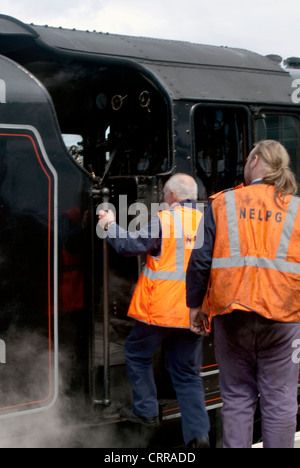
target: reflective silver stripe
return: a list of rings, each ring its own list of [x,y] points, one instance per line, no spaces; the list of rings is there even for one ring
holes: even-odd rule
[[[225,193],[225,197],[227,214],[228,229],[231,257],[236,256],[241,254],[240,249],[239,233],[238,226],[237,213],[235,197],[234,191],[229,191]]]
[[[156,272],[146,267],[143,272],[144,276],[145,276],[151,280],[159,280],[180,281],[186,281],[186,273],[184,272],[180,272],[174,271],[176,272],[158,271]]]
[[[152,280],[186,281],[186,274],[184,270],[185,248],[185,238],[183,226],[180,214],[176,211],[171,211],[170,214],[172,215],[174,222],[174,232],[176,240],[176,248],[175,271],[171,272],[165,271],[154,271],[146,267],[143,272],[144,276]]]
[[[283,260],[278,259],[272,260],[264,258],[252,257],[242,257],[238,258],[236,257],[234,258],[217,258],[213,259],[212,264],[212,269],[229,268],[236,268],[248,266],[269,269],[274,269],[281,272],[292,273],[300,275],[300,264],[298,263],[287,262]]]
[[[178,281],[185,281],[186,275],[184,271],[185,248],[185,239],[184,230],[180,214],[176,211],[171,211],[171,214],[174,220],[175,231],[176,243],[176,258],[175,263],[176,267],[175,270],[178,277]]]
[[[241,257],[236,206],[235,196],[233,191],[226,193],[225,197],[227,214],[229,238],[231,257],[219,258],[213,258],[212,263],[212,269],[229,268],[238,268],[247,266],[268,269],[273,269],[282,272],[298,274],[300,275],[300,264],[286,261],[290,241],[294,227],[296,217],[298,212],[300,201],[299,197],[291,197],[288,211],[282,232],[280,241],[275,260],[249,256]]]
[[[279,245],[276,258],[279,259],[286,259],[288,251],[290,241],[294,226],[299,207],[300,199],[292,196],[290,202],[286,218]]]

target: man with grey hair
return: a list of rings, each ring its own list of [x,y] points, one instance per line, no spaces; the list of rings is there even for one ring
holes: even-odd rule
[[[164,191],[164,195],[169,194],[175,194],[176,200],[177,201],[193,200],[197,200],[198,194],[198,188],[196,183],[194,179],[188,175],[179,173],[180,174],[176,174],[169,179],[165,185]]]
[[[190,331],[189,311],[185,301],[185,282],[187,265],[195,242],[202,213],[196,209],[197,185],[194,179],[186,174],[174,174],[164,186],[164,201],[169,207],[153,217],[148,226],[134,233],[128,233],[116,224],[113,212],[99,211],[99,226],[108,233],[107,240],[117,252],[126,256],[135,256],[147,253],[146,267],[140,277],[131,302],[128,315],[137,321],[128,339],[125,347],[127,371],[133,392],[133,408],[122,408],[120,414],[129,421],[155,427],[159,422],[159,412],[152,360],[156,349],[163,344],[168,360],[168,367],[181,412],[183,435],[187,448],[209,448],[208,436],[210,425],[205,405],[204,394],[200,370],[202,363],[202,353],[203,337],[198,336]]]

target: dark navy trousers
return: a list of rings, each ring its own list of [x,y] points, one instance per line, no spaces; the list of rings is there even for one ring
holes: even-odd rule
[[[199,436],[208,436],[210,425],[205,405],[205,400],[200,370],[202,365],[203,347],[203,338],[192,333],[188,330],[159,327],[137,322],[134,327],[127,341],[125,349],[126,355],[127,372],[133,391],[133,412],[139,416],[148,417],[155,417],[159,413],[156,388],[153,371],[153,356],[157,348],[163,343],[166,352],[171,380],[176,393],[181,412],[181,418],[184,440],[187,444]]]
[[[300,339],[300,323],[281,323],[269,320],[253,312],[235,311],[230,314],[214,318],[216,356],[220,371],[220,386],[223,403],[223,448],[251,448],[253,435],[253,420],[259,396],[262,420],[262,432],[264,448],[293,448],[296,428],[296,421],[298,408],[297,399],[299,372],[299,358],[295,348]]]

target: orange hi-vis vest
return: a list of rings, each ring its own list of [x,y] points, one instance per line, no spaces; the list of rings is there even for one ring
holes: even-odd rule
[[[230,313],[234,310],[243,310],[257,313],[269,319],[281,322],[300,322],[300,201],[299,197],[289,196],[285,197],[284,210],[280,209],[274,202],[274,186],[259,184],[225,192],[215,199],[212,206],[216,224],[216,233],[210,279],[206,296],[202,307],[204,311],[212,316]]]
[[[174,209],[158,212],[162,230],[162,242],[161,253],[159,257],[153,257],[148,254],[146,266],[140,277],[133,296],[128,313],[130,317],[142,322],[163,327],[190,328],[189,310],[186,305],[186,273],[188,264],[195,242],[202,213],[186,206],[176,206]]]

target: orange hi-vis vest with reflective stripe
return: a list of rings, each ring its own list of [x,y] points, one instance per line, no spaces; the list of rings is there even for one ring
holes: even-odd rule
[[[162,242],[161,253],[159,257],[153,257],[148,254],[146,266],[140,277],[133,296],[128,313],[130,317],[142,322],[163,327],[190,328],[189,310],[186,305],[186,273],[188,264],[195,242],[202,213],[186,206],[177,206],[171,210],[158,212],[162,230]]]
[[[235,310],[243,310],[257,313],[269,319],[281,322],[300,322],[300,198],[292,196],[285,196],[284,210],[280,209],[274,202],[274,186],[259,184],[225,192],[215,199],[212,206],[216,224],[216,235],[208,290],[202,307],[204,311],[212,316],[220,314],[227,314]]]

